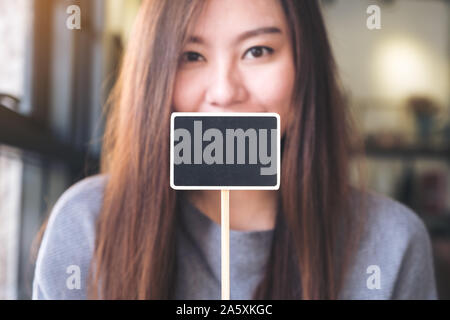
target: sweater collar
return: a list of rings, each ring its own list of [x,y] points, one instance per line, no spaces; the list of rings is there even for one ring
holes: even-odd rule
[[[230,278],[231,284],[249,281],[255,285],[264,274],[265,268],[270,252],[274,230],[248,231],[244,231],[229,229],[230,255]],[[180,207],[180,224],[186,234],[189,242],[190,240],[197,252],[207,264],[210,271],[216,280],[220,283],[221,277],[221,225],[212,220],[189,201],[185,198],[181,196]]]

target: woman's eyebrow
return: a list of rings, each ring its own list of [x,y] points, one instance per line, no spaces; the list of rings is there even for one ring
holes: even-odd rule
[[[263,34],[282,34],[282,33],[281,29],[277,27],[272,26],[270,27],[263,27],[247,31],[238,36],[236,40],[234,41],[237,43],[241,42],[249,38]],[[198,36],[190,36],[188,40],[188,43],[190,43],[205,44],[205,40],[202,37]]]

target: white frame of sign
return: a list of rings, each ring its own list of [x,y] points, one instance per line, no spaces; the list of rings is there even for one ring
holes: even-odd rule
[[[280,146],[281,142],[280,137],[281,126],[280,125],[280,117],[278,113],[268,112],[195,112],[174,112],[171,114],[170,133],[170,185],[172,189],[179,190],[225,190],[223,189],[232,190],[278,190],[280,186],[281,163]],[[174,183],[174,161],[173,157],[174,147],[174,119],[177,117],[182,117],[184,116],[211,117],[215,116],[224,117],[228,116],[241,117],[276,117],[277,121],[277,184],[274,186],[176,186]]]

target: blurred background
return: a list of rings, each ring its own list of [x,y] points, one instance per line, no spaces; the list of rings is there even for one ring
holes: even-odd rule
[[[32,240],[57,199],[70,185],[87,176],[98,172],[98,162],[105,116],[102,108],[117,74],[117,68],[141,0],[0,0],[0,283],[0,299],[30,299],[34,266],[29,256]],[[424,221],[432,238],[439,298],[450,299],[450,5],[448,0],[322,0],[323,10],[347,100],[364,138],[369,188],[398,200],[414,210]],[[374,11],[366,12],[371,4],[380,8],[380,28],[371,29],[368,23]],[[68,21],[74,25],[72,4],[80,9],[80,29],[69,28]]]

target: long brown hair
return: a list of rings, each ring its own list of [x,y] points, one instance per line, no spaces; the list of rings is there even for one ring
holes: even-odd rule
[[[199,16],[205,1],[183,0],[144,0],[137,17],[130,41],[123,60],[119,78],[113,92],[103,143],[101,171],[109,176],[96,229],[96,241],[89,281],[89,297],[107,299],[169,299],[174,297],[176,264],[175,226],[177,219],[179,193],[169,187],[169,127],[172,104],[173,85],[179,57],[192,23]],[[350,208],[352,191],[350,184],[351,139],[354,131],[336,76],[336,69],[319,6],[315,0],[302,1],[280,0],[291,30],[296,71],[296,89],[292,99],[294,119],[283,140],[281,185],[278,194],[278,211],[272,247],[264,278],[254,293],[254,299],[336,299],[344,281],[363,223],[361,210],[352,216]]]

